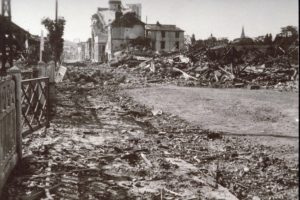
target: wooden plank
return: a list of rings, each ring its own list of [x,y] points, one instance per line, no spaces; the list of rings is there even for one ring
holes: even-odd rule
[[[15,104],[11,104],[11,106],[9,106],[6,110],[2,110],[2,112],[0,112],[0,121],[4,119],[5,116],[6,118],[6,115],[10,113],[14,110],[15,110]]]
[[[22,80],[22,84],[30,83],[34,83],[35,82],[49,80],[49,78],[47,77],[40,77],[42,78],[38,78],[30,79]]]
[[[8,177],[15,166],[17,162],[18,158],[16,151],[16,115],[15,92],[15,84],[10,75],[6,78],[0,80],[0,97],[1,101],[0,106],[0,172],[1,170],[0,177],[0,194],[3,187]]]
[[[175,67],[172,69],[175,71],[181,72],[183,75],[185,79],[189,79],[198,80],[198,79],[194,77],[189,75],[183,71]]]
[[[1,161],[4,160],[4,133],[3,120],[0,120],[0,170],[1,172],[3,171],[2,168],[3,163]]]
[[[22,132],[22,136],[25,137],[32,133],[33,132],[38,130],[44,127],[46,127],[47,123],[45,121],[43,124],[42,122],[40,126],[36,126],[32,127],[32,129]]]
[[[0,173],[0,197],[2,194],[1,195],[4,186],[10,174],[16,165],[18,160],[18,156],[17,153],[14,153],[13,156],[12,155],[10,159],[7,163],[9,164],[5,166],[7,167],[2,168],[2,169],[0,168],[2,173]]]

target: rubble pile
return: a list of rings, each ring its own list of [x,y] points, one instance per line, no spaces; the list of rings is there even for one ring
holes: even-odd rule
[[[89,90],[97,88],[104,85],[112,85],[116,83],[120,83],[124,82],[126,78],[125,77],[124,75],[117,76],[113,76],[110,69],[102,70],[97,66],[89,65],[91,66],[85,67],[67,66],[68,70],[64,79],[64,83],[73,87],[74,87],[74,90],[80,90],[85,89]]]
[[[286,52],[280,53],[268,52],[268,50],[261,51],[257,49],[242,49],[238,50],[234,47],[229,47],[211,48],[213,49],[201,48],[192,48],[188,51],[184,52],[177,52],[167,55],[161,55],[157,54],[153,55],[143,56],[138,55],[134,52],[119,52],[115,55],[115,59],[111,64],[112,67],[119,67],[128,68],[132,71],[138,72],[144,76],[148,82],[164,82],[174,80],[178,85],[199,86],[222,87],[239,87],[256,86],[266,88],[274,88],[278,89],[279,85],[283,88],[292,90],[299,89],[295,81],[298,79],[298,72],[299,64],[294,62],[293,56]],[[292,53],[298,50],[292,49]],[[281,85],[289,85],[287,88]]]

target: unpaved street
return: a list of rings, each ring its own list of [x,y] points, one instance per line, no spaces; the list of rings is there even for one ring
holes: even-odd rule
[[[128,94],[141,103],[163,109],[165,111],[182,117],[195,125],[199,125],[200,127],[214,131],[220,131],[234,134],[255,135],[268,135],[292,137],[298,137],[298,103],[299,99],[297,93],[266,90],[229,89],[193,88],[170,86],[155,87],[132,90],[127,91]]]
[[[189,199],[254,199],[296,199],[298,194],[298,166],[297,159],[283,159],[282,154],[293,155],[296,151],[294,145],[287,144],[280,147],[254,142],[253,137],[244,137],[237,135],[225,135],[218,131],[203,129],[196,124],[188,122],[186,117],[191,108],[181,107],[181,113],[174,113],[162,104],[156,108],[151,106],[148,101],[154,102],[152,92],[156,90],[161,94],[169,89],[149,89],[151,92],[141,93],[150,100],[138,98],[138,102],[125,94],[129,89],[143,86],[143,80],[132,74],[127,74],[118,69],[94,65],[96,66],[76,67],[70,66],[65,80],[57,86],[57,99],[56,114],[52,120],[50,128],[36,132],[24,139],[24,156],[22,165],[16,170],[10,179],[5,190],[4,199],[40,199],[44,196],[55,199]],[[179,98],[174,97],[173,103],[180,103]],[[170,100],[165,99],[165,105],[170,104]],[[175,86],[171,90],[177,90]],[[260,136],[255,139],[260,140]]]
[[[128,90],[125,92],[137,101],[150,107],[153,107],[178,116],[199,127],[213,131],[218,131],[228,135],[237,135],[251,139],[252,142],[275,147],[279,149],[286,145],[293,147],[295,150],[288,155],[285,151],[277,155],[288,159],[294,158],[296,163],[298,158],[299,142],[298,131],[299,133],[298,120],[299,111],[298,103],[299,99],[297,93],[266,90],[227,89],[197,88],[177,87],[168,85],[166,86],[160,86]]]

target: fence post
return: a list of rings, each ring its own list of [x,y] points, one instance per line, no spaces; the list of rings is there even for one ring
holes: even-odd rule
[[[55,84],[55,63],[56,62],[53,61],[49,62],[47,69],[47,74],[49,78],[49,104],[52,114],[54,111],[54,105],[56,101],[56,97]]]
[[[21,75],[21,70],[16,66],[14,66],[8,70],[8,73],[13,76],[13,77],[15,81],[15,95],[16,113],[16,139],[18,158],[19,162],[21,161],[22,157],[22,124],[21,117],[22,113],[21,102],[21,92],[22,94],[21,83],[22,80]]]
[[[53,61],[49,62],[48,67],[48,74],[50,83],[55,83],[55,63],[56,62]]]
[[[41,61],[39,62],[38,63],[38,76],[39,78],[43,77],[47,77],[48,76],[47,73],[47,68],[46,64],[42,61]],[[42,101],[42,105],[45,101],[48,101],[47,97],[43,95],[42,96],[40,100],[41,103]],[[39,88],[38,96],[43,93],[42,90],[43,89],[39,87],[41,86],[38,86]],[[47,84],[46,82],[45,84]]]
[[[33,78],[38,78],[39,76],[39,71],[38,66],[34,65],[32,69]]]
[[[47,68],[46,64],[42,61],[41,60],[38,64],[39,77],[47,77]]]
[[[46,110],[47,108],[47,113],[46,117],[47,121],[46,128],[49,128],[50,126],[50,108],[51,110],[50,103],[50,95],[49,97],[50,93],[50,90],[49,77],[46,82],[46,87],[47,85],[46,90],[46,96],[47,94],[46,99],[47,103],[47,107]]]

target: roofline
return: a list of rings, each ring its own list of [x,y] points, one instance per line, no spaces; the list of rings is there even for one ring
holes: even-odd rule
[[[159,25],[166,26],[177,26],[174,24],[161,24]],[[153,24],[146,24],[149,25],[158,25],[155,23]]]
[[[131,27],[135,26],[136,25],[141,25],[145,27],[146,24],[142,21],[136,17],[136,13],[134,12],[127,12],[129,13],[122,14],[122,15],[119,19],[115,19],[110,25],[113,27]],[[133,26],[126,26],[121,25],[117,24],[117,21],[123,19],[121,18],[127,15],[127,16],[131,15],[135,15],[133,16],[137,19],[135,20],[138,20],[138,23],[133,25]]]
[[[153,29],[145,27],[145,30],[160,31],[167,31],[180,32],[186,32],[184,30],[180,29],[181,30],[167,29]]]
[[[11,28],[15,28],[19,29],[24,32],[30,35],[31,35],[29,31],[27,31],[23,28],[15,23],[11,20],[10,22],[12,26],[15,26]],[[5,17],[1,15],[0,16],[1,20],[4,20],[2,21],[3,23],[6,19],[7,21],[6,17]]]
[[[145,24],[145,29],[148,30],[155,30],[159,31],[161,30],[170,31],[185,32],[185,31],[173,24],[161,24],[161,26],[172,26],[176,28],[178,30],[171,29],[166,27],[166,28],[159,29],[153,28],[155,29],[147,28],[147,25],[148,25],[152,26],[150,25],[158,26],[157,24]]]

